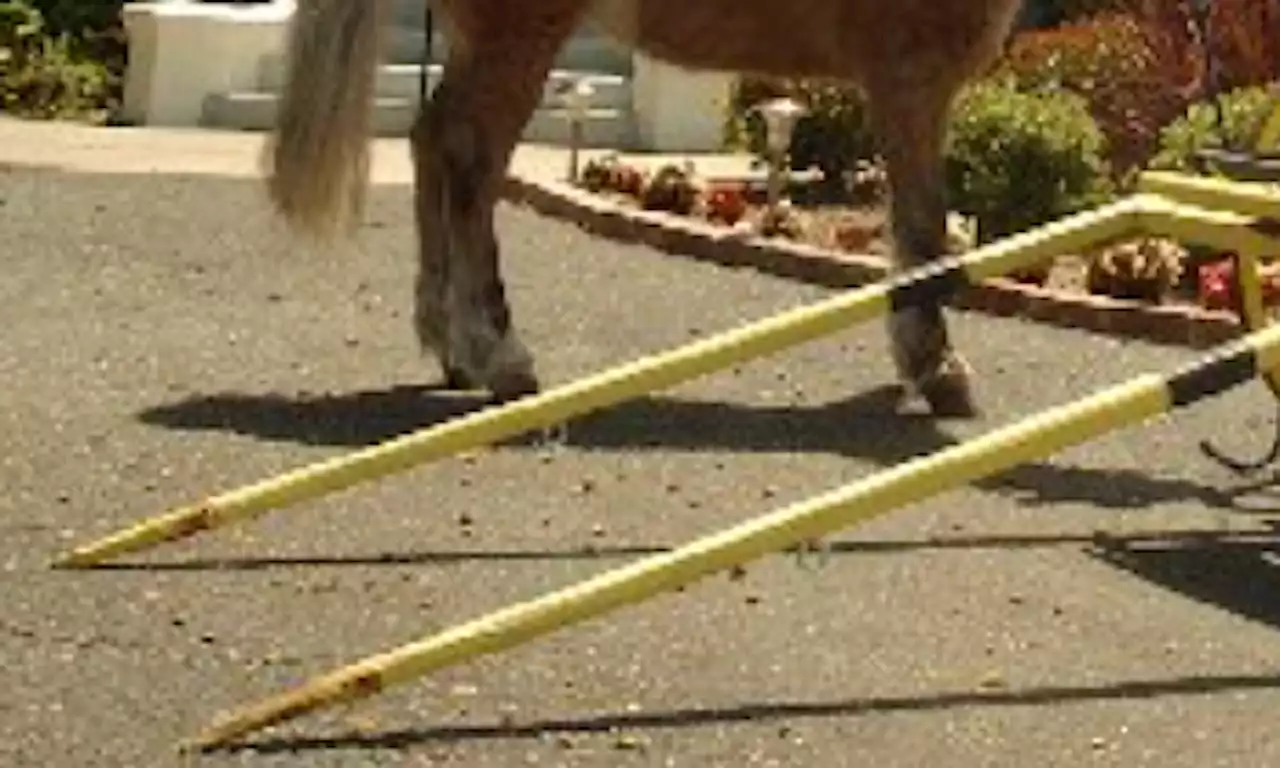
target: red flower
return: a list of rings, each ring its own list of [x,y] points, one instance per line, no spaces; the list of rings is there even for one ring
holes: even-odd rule
[[[731,226],[736,223],[745,215],[747,205],[741,184],[722,183],[716,185],[709,191],[706,201],[707,211],[710,218],[722,221]]]
[[[1208,309],[1228,309],[1234,304],[1235,266],[1233,257],[1220,261],[1201,265],[1198,270],[1198,291],[1202,304]]]

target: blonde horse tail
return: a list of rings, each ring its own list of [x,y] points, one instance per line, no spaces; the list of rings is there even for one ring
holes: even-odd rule
[[[363,212],[370,167],[370,148],[377,75],[387,0],[300,0],[291,22],[286,47],[286,81],[281,96],[275,128],[263,151],[269,201],[295,232],[323,237],[354,228]]]

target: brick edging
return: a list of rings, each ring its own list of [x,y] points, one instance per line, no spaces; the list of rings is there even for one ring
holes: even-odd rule
[[[562,182],[548,182],[510,175],[505,184],[503,198],[524,205],[541,214],[568,221],[592,234],[616,241],[643,244],[666,253],[735,268],[751,268],[767,274],[834,288],[859,287],[883,278],[889,272],[883,260],[779,239],[742,236],[693,218],[629,208]],[[1239,336],[1242,330],[1233,314],[1184,305],[1154,305],[1094,295],[1069,294],[1004,278],[992,278],[964,291],[951,302],[953,307],[1005,317],[1018,317],[1045,324],[1158,343],[1204,349]]]

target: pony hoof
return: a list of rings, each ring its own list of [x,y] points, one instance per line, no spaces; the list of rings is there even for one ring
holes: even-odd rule
[[[498,403],[507,403],[528,396],[537,394],[540,390],[539,380],[532,373],[513,373],[497,378],[491,383],[490,388],[494,401]]]
[[[445,368],[444,375],[444,387],[449,390],[460,391],[474,390],[475,386],[473,380],[461,369],[450,366]]]
[[[938,418],[978,418],[982,413],[976,402],[969,377],[962,373],[946,373],[938,376],[919,385],[919,394],[927,403],[932,413]]]

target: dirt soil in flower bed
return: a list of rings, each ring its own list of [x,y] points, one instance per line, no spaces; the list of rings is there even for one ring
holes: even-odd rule
[[[888,261],[891,257],[891,243],[886,234],[888,212],[882,207],[861,207],[832,204],[793,207],[800,227],[800,235],[795,239],[799,242],[827,249],[878,256]],[[1048,288],[1071,293],[1087,293],[1085,276],[1088,263],[1084,256],[1064,255],[1055,260],[1043,285]],[[859,249],[847,246],[850,231],[875,232]],[[760,217],[757,210],[753,216]]]
[[[889,262],[892,250],[887,231],[887,209],[881,205],[867,206],[834,203],[794,202],[803,195],[794,196],[791,209],[797,232],[787,237],[793,241],[826,249],[879,257]],[[1056,291],[1077,294],[1088,294],[1086,274],[1089,262],[1083,255],[1064,254],[1054,260],[1043,286]],[[1180,288],[1165,300],[1166,304],[1196,304],[1194,284]],[[758,225],[765,210],[762,202],[749,202],[742,221],[750,223],[753,231],[759,231]],[[641,205],[636,196],[610,191],[595,193],[623,206],[639,209]],[[688,215],[724,228],[729,224],[709,220],[705,211],[700,208]],[[752,192],[752,198],[761,198],[759,192]]]
[[[745,236],[754,234],[783,238],[820,248],[890,260],[887,224],[887,177],[883,167],[866,162],[850,173],[844,185],[822,184],[819,171],[793,172],[785,191],[789,203],[782,212],[769,212],[765,205],[766,180],[762,171],[734,178],[702,174],[690,163],[647,168],[629,163],[616,156],[593,159],[584,167],[580,182],[582,188],[627,206],[687,216],[740,231]],[[1234,304],[1231,273],[1233,267],[1226,254],[1191,251],[1165,238],[1142,237],[1106,244],[1079,254],[1062,254],[1050,264],[1011,273],[1005,277],[1034,284],[1055,293],[1080,296],[1095,295],[1153,305],[1227,309]],[[956,215],[949,223],[948,249],[958,254],[973,246],[972,223]],[[1269,268],[1263,280],[1264,301],[1273,306],[1280,300],[1280,274]]]

